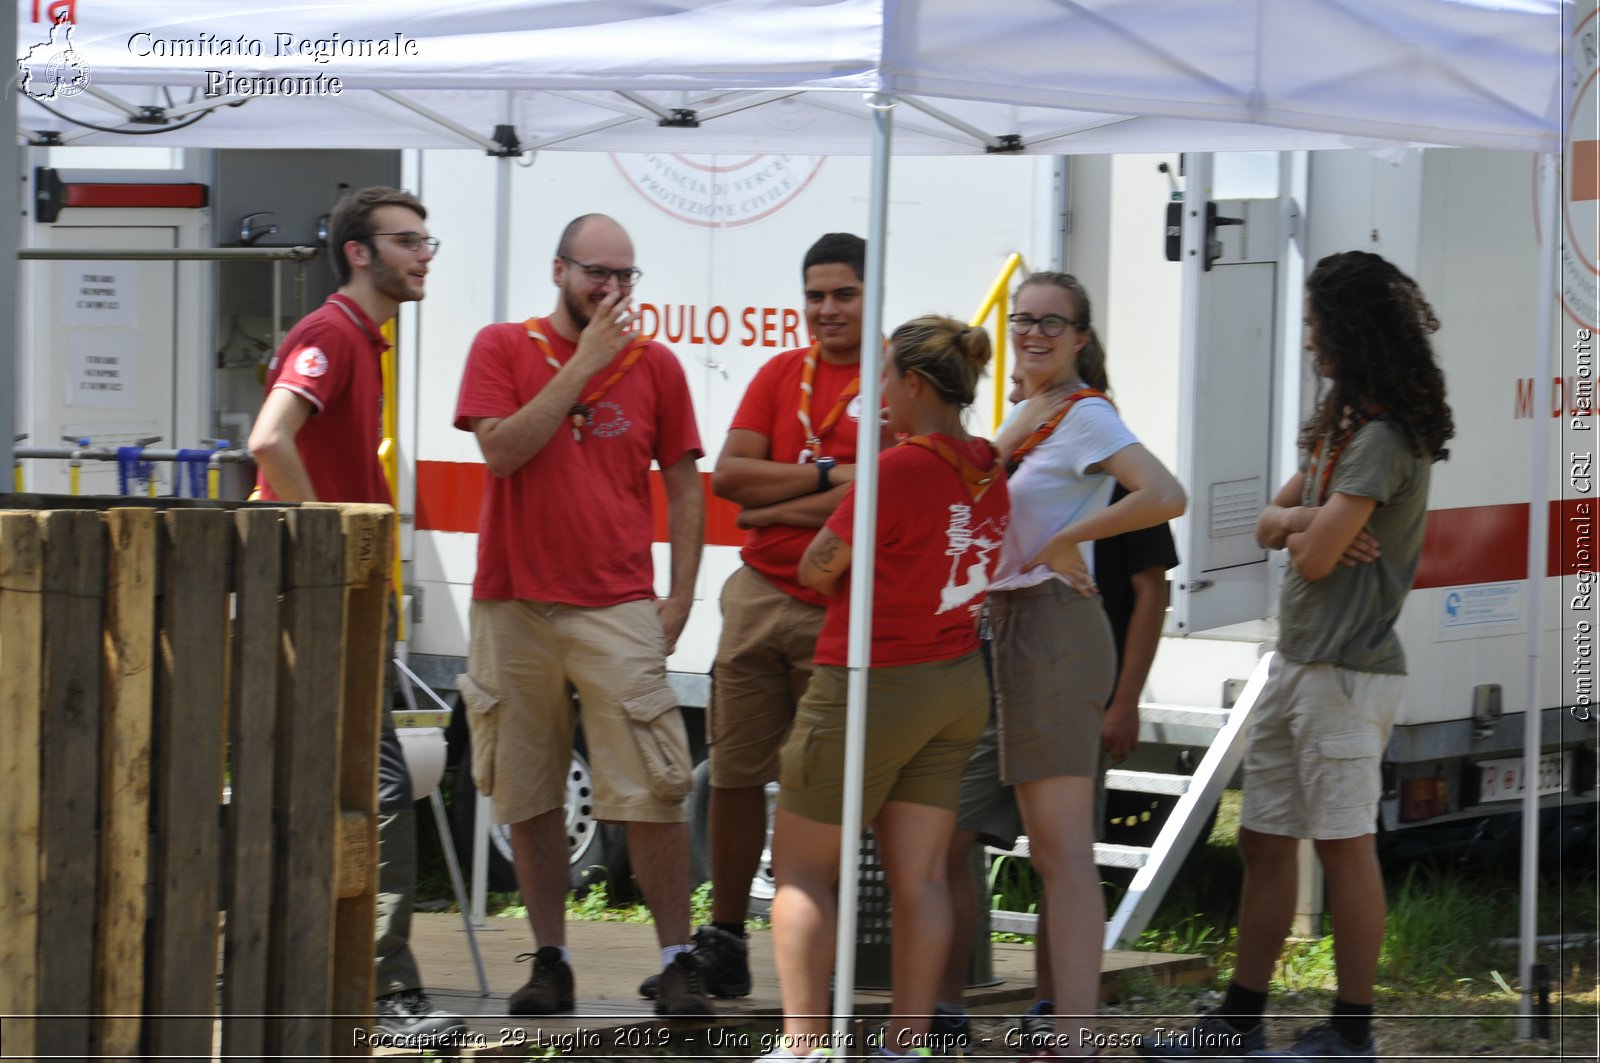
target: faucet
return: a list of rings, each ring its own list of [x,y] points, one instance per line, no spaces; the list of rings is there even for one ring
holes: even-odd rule
[[[271,217],[274,212],[267,211],[246,214],[240,221],[239,239],[242,246],[254,246],[262,237],[276,234],[280,231],[278,225],[267,223],[258,226],[255,219]]]

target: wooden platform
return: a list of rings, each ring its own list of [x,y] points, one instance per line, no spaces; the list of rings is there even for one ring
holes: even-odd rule
[[[651,1056],[674,1033],[676,1050],[695,1053],[688,1040],[704,1036],[707,1055],[742,1056],[738,1050],[728,1051],[729,1027],[775,1027],[782,1009],[769,932],[753,932],[750,943],[753,988],[749,997],[715,1001],[718,1017],[707,1023],[664,1022],[653,1014],[652,1003],[637,995],[638,982],[660,968],[654,930],[650,925],[568,921],[567,931],[576,980],[577,1008],[569,1015],[536,1019],[506,1018],[506,999],[529,977],[530,965],[514,958],[535,948],[525,918],[493,918],[476,934],[491,992],[482,996],[460,915],[416,914],[413,921],[412,946],[433,1001],[467,1016],[471,1034],[457,1047],[464,1058],[524,1058],[528,1048],[538,1044],[557,1046],[563,1054],[597,1057]],[[992,947],[996,985],[967,990],[967,1003],[974,1012],[1001,1014],[1021,1011],[1033,993],[1033,946],[995,943]],[[1121,951],[1105,954],[1104,989],[1112,996],[1121,978],[1133,971],[1145,972],[1159,982],[1174,984],[1210,980],[1215,972],[1201,956]],[[886,1015],[890,1000],[888,992],[857,991],[857,1016]],[[391,1057],[408,1053],[383,1048],[376,1054]]]

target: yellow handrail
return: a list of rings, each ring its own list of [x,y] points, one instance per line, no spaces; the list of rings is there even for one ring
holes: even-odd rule
[[[992,313],[998,313],[999,318],[995,331],[993,374],[995,385],[993,416],[993,430],[997,430],[1003,419],[1008,381],[1006,363],[1008,330],[1007,325],[1010,280],[1017,270],[1025,267],[1021,253],[1012,253],[1006,260],[996,280],[970,322],[971,327],[984,326]]]
[[[397,369],[395,320],[391,319],[383,325],[382,333],[389,346],[382,356],[383,394],[383,437],[378,452],[397,515],[399,511],[398,449],[397,442]],[[403,609],[402,563],[399,535],[399,523],[397,518],[392,555],[391,588],[397,615],[396,639],[403,642],[407,636],[406,620]]]

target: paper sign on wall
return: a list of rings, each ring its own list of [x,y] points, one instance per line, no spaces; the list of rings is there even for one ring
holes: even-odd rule
[[[108,262],[70,262],[62,266],[63,323],[69,326],[135,327],[138,286],[137,263]]]
[[[132,409],[137,407],[139,396],[139,347],[137,334],[130,331],[66,330],[67,373],[65,405],[109,409]]]

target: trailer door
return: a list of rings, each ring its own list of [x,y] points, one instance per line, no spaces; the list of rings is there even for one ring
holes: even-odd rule
[[[1175,582],[1176,630],[1188,634],[1266,617],[1270,603],[1267,554],[1255,541],[1256,520],[1274,491],[1271,462],[1275,427],[1275,355],[1280,331],[1281,209],[1278,199],[1219,201],[1215,214],[1225,222],[1214,229],[1213,266],[1207,271],[1191,248],[1203,247],[1210,159],[1191,155],[1187,200],[1184,204],[1182,355],[1180,390],[1179,475],[1189,495],[1189,510],[1179,524],[1181,562]]]

